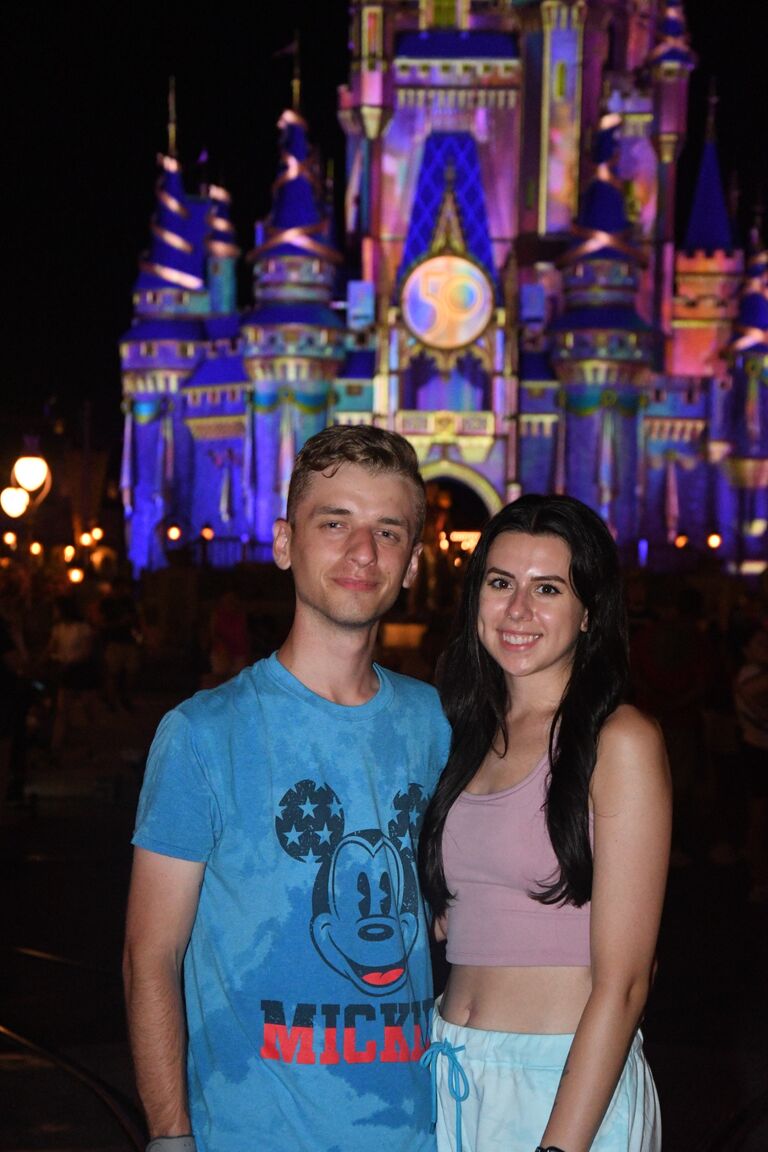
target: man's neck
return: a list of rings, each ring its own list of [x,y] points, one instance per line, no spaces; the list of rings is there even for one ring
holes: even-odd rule
[[[375,695],[378,689],[378,679],[372,665],[378,625],[357,629],[322,628],[303,626],[300,620],[295,619],[290,632],[277,653],[280,663],[306,687],[321,697],[338,704],[353,706],[365,703]]]

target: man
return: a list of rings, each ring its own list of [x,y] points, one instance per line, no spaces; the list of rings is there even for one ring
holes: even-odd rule
[[[415,837],[429,795],[447,756],[449,735],[434,689],[389,672],[371,663],[379,620],[416,576],[426,501],[414,451],[403,438],[372,427],[330,427],[308,441],[296,460],[285,518],[275,522],[273,552],[278,567],[292,570],[297,605],[290,633],[279,651],[213,691],[198,694],[163,719],[153,744],[139,806],[127,924],[125,969],[129,1023],[138,1087],[146,1112],[153,1152],[381,1152],[416,1152],[431,1148],[429,1079],[418,1062],[427,1041],[432,994],[425,919],[416,884]]]

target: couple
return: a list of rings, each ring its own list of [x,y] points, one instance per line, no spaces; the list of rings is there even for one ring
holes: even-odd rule
[[[610,535],[594,512],[567,497],[526,496],[503,509],[487,525],[467,571],[461,611],[441,668],[442,711],[435,689],[372,664],[378,621],[416,576],[426,501],[415,454],[402,437],[366,426],[328,428],[308,441],[296,460],[285,517],[274,525],[274,561],[294,574],[296,605],[291,631],[279,651],[211,692],[200,693],[165,717],[154,740],[139,805],[127,926],[125,967],[130,1036],[152,1152],[414,1152],[432,1149],[435,1121],[439,1151],[658,1152],[660,1141],[656,1096],[637,1031],[648,989],[664,892],[670,821],[670,792],[663,746],[655,725],[621,702],[627,660],[617,557]],[[434,1010],[426,924],[417,878],[418,868],[438,938],[446,937],[452,975]]]

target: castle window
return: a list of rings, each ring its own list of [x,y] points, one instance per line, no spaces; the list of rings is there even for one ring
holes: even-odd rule
[[[433,0],[433,15],[432,22],[434,27],[450,27],[456,24],[458,15],[456,0]]]
[[[143,342],[140,346],[140,355],[146,357],[152,357],[156,355],[156,345],[152,342]]]
[[[553,84],[553,96],[555,100],[560,101],[564,100],[566,96],[567,68],[564,61],[559,61],[556,65],[554,73]]]

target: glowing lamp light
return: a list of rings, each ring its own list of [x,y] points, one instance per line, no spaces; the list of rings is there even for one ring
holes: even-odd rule
[[[89,547],[93,544],[94,540],[92,534],[88,531],[81,533],[79,539],[79,543],[84,547]]]
[[[17,537],[15,532],[8,531],[3,534],[3,542],[7,547],[15,548],[17,541]]]
[[[5,514],[12,518],[17,518],[23,515],[26,511],[29,504],[29,495],[27,491],[22,488],[16,487],[6,487],[0,493],[0,506]]]
[[[12,472],[12,479],[29,493],[35,492],[43,486],[49,477],[49,468],[47,462],[40,456],[20,456],[14,464]]]
[[[686,547],[689,541],[689,539],[687,535],[681,533],[676,536],[674,540],[674,546],[678,549],[682,549]]]
[[[711,550],[716,550],[722,545],[722,538],[720,534],[713,532],[708,535],[707,540],[707,545]]]
[[[181,539],[182,533],[180,526],[176,524],[170,524],[167,529],[166,534],[168,541],[176,542]]]
[[[97,542],[101,541],[104,536],[104,532],[102,528],[98,526],[94,526],[91,530],[91,535],[93,540]]]
[[[201,529],[200,534],[203,539],[207,541],[210,541],[214,539],[215,533],[212,527],[206,524]]]
[[[84,580],[85,574],[83,569],[79,567],[73,567],[68,570],[67,574],[69,581],[73,584],[81,584]]]
[[[41,542],[37,541],[32,541],[29,546],[29,551],[31,555],[36,556],[40,556],[43,551],[43,546]]]
[[[74,545],[66,545],[63,550],[63,558],[66,563],[70,563],[74,559],[76,551]]]
[[[450,547],[450,541],[444,537],[439,540],[439,546],[440,550],[444,551],[448,551]]]

